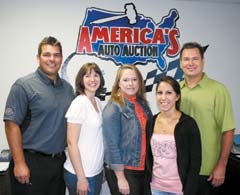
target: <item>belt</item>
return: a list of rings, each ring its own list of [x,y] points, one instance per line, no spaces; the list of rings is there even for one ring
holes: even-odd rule
[[[59,158],[63,156],[64,154],[64,152],[54,153],[51,154],[49,153],[50,154],[42,152],[29,149],[24,149],[24,151],[30,153],[40,155],[46,157],[55,158]]]
[[[231,152],[229,156],[229,159],[232,159],[237,161],[240,162],[240,154],[235,154]]]

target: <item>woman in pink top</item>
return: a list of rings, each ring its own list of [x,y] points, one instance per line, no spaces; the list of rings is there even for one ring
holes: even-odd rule
[[[156,101],[161,111],[154,116],[151,137],[151,141],[149,146],[147,164],[151,174],[150,178],[152,195],[195,195],[197,190],[197,183],[201,162],[201,143],[199,129],[194,119],[180,111],[179,106],[180,108],[181,93],[179,83],[173,78],[169,76],[162,77],[156,86]]]

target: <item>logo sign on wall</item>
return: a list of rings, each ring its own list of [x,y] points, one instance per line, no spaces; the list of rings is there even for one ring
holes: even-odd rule
[[[166,57],[169,59],[174,58],[178,55],[180,50],[179,41],[180,33],[177,27],[177,21],[179,17],[178,11],[175,9],[171,9],[168,14],[164,15],[158,23],[154,22],[151,17],[138,13],[136,6],[132,3],[128,3],[124,5],[124,11],[116,12],[95,8],[87,8],[84,20],[79,30],[76,51],[69,55],[62,67],[62,78],[68,80],[67,69],[68,64],[72,57],[76,55],[90,55],[95,56],[103,60],[111,60],[117,66],[126,64],[139,65],[146,65],[150,62],[156,64],[156,68],[148,72],[145,79],[146,89],[147,92],[151,91],[154,84],[164,75],[174,72],[174,78],[180,81],[183,77],[183,73],[179,66],[179,59],[167,62]],[[152,82],[149,84],[148,80]]]

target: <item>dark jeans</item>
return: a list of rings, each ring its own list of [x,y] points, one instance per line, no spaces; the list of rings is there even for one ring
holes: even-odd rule
[[[130,188],[130,195],[147,195],[151,194],[150,189],[150,184],[146,182],[145,175],[145,171],[138,171],[124,170],[124,173],[127,180],[129,184]],[[106,167],[105,168],[105,174],[107,181],[111,194],[112,195],[123,195],[119,192],[118,185],[116,175],[115,175],[114,171]]]
[[[198,190],[196,195],[217,195],[218,193],[219,187],[214,187],[210,184],[212,183],[208,181],[207,180],[209,176],[204,176],[200,175],[199,177],[199,181]]]
[[[36,153],[24,151],[25,158],[26,162],[29,167],[30,171],[30,179],[31,185],[22,184],[17,181],[13,173],[14,163],[11,159],[9,166],[9,174],[11,183],[11,187],[12,195],[65,195],[65,189],[66,191],[65,183],[63,177],[63,164],[67,158],[64,153],[60,156],[54,157],[54,158],[50,156],[46,156]]]
[[[3,172],[0,172],[0,195],[11,195],[10,182],[9,174],[9,170],[7,170]]]
[[[229,157],[228,162],[226,169],[226,173],[225,180],[224,184],[221,186],[220,187],[217,195],[228,195],[233,191],[237,192],[239,191],[240,179],[240,158],[235,155],[236,154],[231,153]]]

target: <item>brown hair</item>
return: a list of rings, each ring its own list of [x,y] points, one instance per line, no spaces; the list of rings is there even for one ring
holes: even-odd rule
[[[43,40],[39,43],[38,50],[38,56],[40,56],[42,52],[42,46],[45,45],[50,45],[59,47],[61,56],[62,56],[62,48],[61,44],[55,37],[50,36],[43,38]]]
[[[85,94],[84,89],[85,89],[83,81],[84,74],[85,76],[89,71],[94,70],[100,77],[100,85],[96,92],[95,96],[100,95],[100,94],[103,90],[103,86],[105,85],[105,81],[103,77],[102,73],[99,67],[96,63],[92,62],[90,64],[90,62],[82,65],[82,66],[78,72],[75,81],[75,94],[77,95],[81,94]]]
[[[195,42],[188,42],[184,44],[183,45],[180,51],[180,59],[182,58],[182,54],[184,49],[193,49],[197,48],[199,50],[202,60],[204,57],[204,50],[203,48],[199,43]]]

